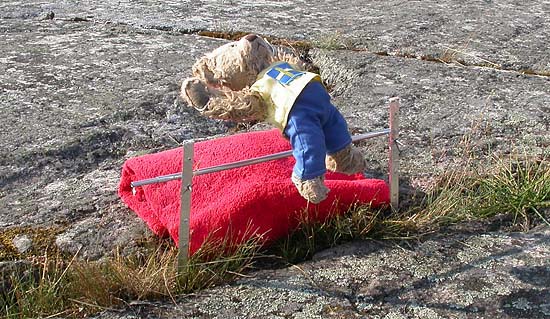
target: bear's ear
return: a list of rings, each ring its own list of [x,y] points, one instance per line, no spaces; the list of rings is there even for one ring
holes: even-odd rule
[[[180,95],[187,104],[202,112],[210,100],[213,94],[212,95],[211,89],[208,88],[207,84],[198,78],[192,77],[184,80],[181,87]]]
[[[300,58],[293,54],[280,48],[277,48],[275,53],[274,56],[274,61],[284,61],[289,63],[301,70],[305,70],[305,65],[303,61]]]
[[[193,76],[207,83],[211,83],[214,79],[214,75],[211,69],[210,68],[209,58],[207,56],[203,56],[197,61],[193,64],[192,69]]]

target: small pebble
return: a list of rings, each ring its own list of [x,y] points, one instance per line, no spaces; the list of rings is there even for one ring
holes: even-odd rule
[[[32,240],[26,235],[19,235],[14,238],[12,242],[14,246],[15,246],[19,253],[23,254],[29,251],[32,247]]]
[[[53,20],[55,16],[55,13],[52,11],[45,11],[47,12],[42,12],[38,17],[39,20]]]

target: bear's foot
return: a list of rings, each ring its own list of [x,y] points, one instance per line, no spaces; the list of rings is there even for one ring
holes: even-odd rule
[[[317,204],[326,199],[329,189],[325,186],[324,181],[324,175],[308,180],[303,180],[296,176],[297,175],[292,174],[292,181],[296,187],[301,196],[310,202]]]
[[[366,169],[366,161],[363,156],[355,146],[354,148],[351,144],[342,150],[336,153],[327,155],[326,160],[326,168],[333,172],[338,172],[346,174],[353,174],[357,173],[362,172]]]

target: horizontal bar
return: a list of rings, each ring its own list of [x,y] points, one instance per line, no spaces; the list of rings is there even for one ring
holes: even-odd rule
[[[389,134],[390,133],[390,129],[384,129],[382,130],[373,132],[365,133],[353,136],[352,137],[352,142],[356,142],[371,138],[372,138]]]
[[[292,151],[289,150],[259,157],[239,161],[201,169],[199,169],[193,172],[193,176],[197,176],[217,172],[236,168],[260,163],[273,160],[284,158],[292,155]],[[130,186],[135,187],[181,179],[181,172],[132,182]],[[385,129],[379,131],[371,132],[357,135],[352,137],[352,142],[356,142],[367,139],[389,134],[391,129]]]

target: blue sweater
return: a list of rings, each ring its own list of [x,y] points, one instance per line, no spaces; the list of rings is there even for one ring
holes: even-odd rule
[[[322,83],[313,80],[303,90],[296,100],[290,111],[284,133],[289,139],[292,146],[293,155],[296,160],[293,173],[303,180],[308,180],[322,175],[326,172],[325,155],[335,153],[347,147],[352,141],[348,129],[346,121],[338,110],[330,103],[330,97]]]

